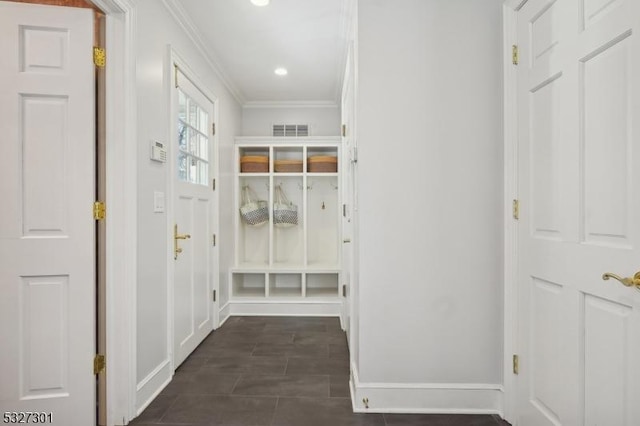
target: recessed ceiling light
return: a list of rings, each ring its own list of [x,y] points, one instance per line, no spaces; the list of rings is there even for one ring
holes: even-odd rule
[[[288,74],[288,72],[286,68],[279,67],[274,70],[275,74],[280,76],[284,76]]]
[[[270,0],[251,0],[252,4],[256,5],[257,6],[264,6],[268,5]]]

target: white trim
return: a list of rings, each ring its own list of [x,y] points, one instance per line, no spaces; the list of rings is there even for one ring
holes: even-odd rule
[[[518,158],[517,67],[512,64],[511,53],[512,45],[517,44],[517,12],[505,3],[503,7],[503,48],[504,66],[503,70],[504,82],[503,90],[504,98],[503,104],[504,112],[504,230],[504,273],[503,277],[504,287],[503,312],[503,349],[504,418],[514,425],[517,417],[517,378],[512,371],[512,356],[518,353],[517,333],[518,329],[518,288],[517,284],[518,256],[518,223],[512,216],[512,201],[518,198]]]
[[[271,301],[263,299],[261,300],[250,300],[244,301],[231,300],[229,303],[229,316],[316,316],[339,317],[341,312],[341,302],[339,299],[337,302],[311,301],[302,300],[298,301]]]
[[[227,320],[231,317],[230,312],[230,305],[228,301],[219,309],[219,323],[216,329],[222,327]]]
[[[247,109],[272,108],[339,108],[339,104],[334,101],[312,100],[307,101],[249,101],[242,104],[242,108]]]
[[[360,382],[357,367],[352,362],[350,383],[353,409],[356,413],[413,413],[464,414],[495,414],[502,415],[503,387],[498,384],[470,383],[466,384],[456,383],[372,383]],[[368,409],[363,402],[364,398],[368,399]]]
[[[170,358],[168,358],[163,361],[152,371],[144,378],[137,384],[136,390],[139,391],[142,389],[161,372],[161,370],[165,368],[170,362]]]
[[[522,7],[528,0],[503,0],[503,6],[512,10],[519,11]]]
[[[107,207],[106,228],[106,288],[107,422],[109,426],[129,422],[135,415],[136,387],[136,293],[137,271],[137,192],[136,83],[135,38],[136,10],[132,0],[92,0],[106,15],[106,48],[109,54],[106,76],[106,202]]]
[[[139,398],[142,403],[138,405],[136,412],[136,417],[142,413],[149,405],[162,391],[170,382],[172,379],[171,360],[168,358],[159,365],[137,385],[137,391]]]
[[[330,136],[290,137],[254,136],[239,136],[235,138],[235,145],[242,146],[243,144],[254,145],[263,145],[268,146],[277,143],[297,145],[297,144],[302,143],[338,144],[342,141],[340,136]],[[237,268],[234,270],[239,270],[242,268]],[[308,271],[308,269],[304,269],[304,271]]]
[[[245,101],[245,97],[241,91],[232,81],[211,50],[207,47],[202,38],[200,32],[179,3],[177,0],[162,0],[163,4],[174,19],[181,27],[185,33],[214,72],[221,81],[241,106]]]

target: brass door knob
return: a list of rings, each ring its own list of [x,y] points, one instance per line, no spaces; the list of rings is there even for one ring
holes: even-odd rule
[[[178,226],[176,223],[174,226],[174,260],[177,260],[178,254],[182,253],[182,249],[178,245],[178,240],[184,240],[189,239],[191,238],[190,234],[178,234]]]
[[[618,281],[627,287],[634,287],[638,290],[640,290],[640,272],[638,272],[632,277],[628,277],[624,278],[615,274],[611,273],[604,273],[602,277],[603,280],[608,280],[612,278]]]

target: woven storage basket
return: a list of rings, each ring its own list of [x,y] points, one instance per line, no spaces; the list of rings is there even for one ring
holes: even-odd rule
[[[303,171],[303,160],[276,160],[274,163],[274,168],[275,172],[285,172],[294,173]]]
[[[333,156],[313,156],[308,158],[308,166],[307,171],[312,173],[323,172],[337,172],[337,157]]]
[[[269,172],[269,158],[266,156],[242,156],[240,160],[241,172],[258,173],[265,172]]]

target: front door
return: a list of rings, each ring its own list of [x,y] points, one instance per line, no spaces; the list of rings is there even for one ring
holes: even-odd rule
[[[177,165],[174,181],[174,205],[175,221],[173,225],[175,270],[174,285],[174,368],[178,367],[184,360],[213,329],[213,296],[215,275],[214,246],[217,242],[214,233],[214,216],[215,212],[213,178],[214,168],[213,129],[213,104],[182,72],[176,71],[177,85],[176,91],[177,133],[175,150]]]
[[[0,414],[2,423],[43,423],[64,426],[85,426],[95,424],[96,382],[93,372],[93,360],[96,348],[95,327],[95,224],[92,213],[95,191],[94,74],[92,58],[93,10],[0,2],[0,204]]]
[[[518,13],[518,41],[520,53],[518,72],[519,160],[519,188],[521,201],[519,231],[519,335],[520,375],[518,379],[518,426],[599,425],[631,426],[640,424],[640,292],[613,279],[602,280],[604,272],[632,278],[640,269],[640,72],[640,2],[633,0],[529,0]]]

